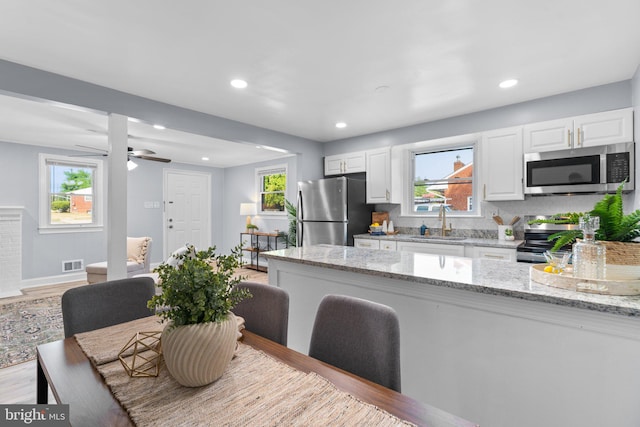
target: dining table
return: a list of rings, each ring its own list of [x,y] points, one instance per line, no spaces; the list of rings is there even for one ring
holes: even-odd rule
[[[109,385],[96,364],[96,358],[87,355],[75,336],[37,346],[37,404],[48,404],[48,389],[50,388],[56,402],[69,405],[69,418],[71,426],[129,426],[137,424],[118,397],[114,396],[115,385]],[[345,398],[352,399],[346,407],[350,408],[361,404],[373,409],[376,415],[381,412],[398,421],[398,425],[411,425],[441,427],[469,427],[478,425],[460,417],[377,384],[296,351],[243,329],[239,344],[245,352],[251,351],[273,363],[284,365],[289,371],[313,375]],[[195,425],[218,425],[212,415],[207,413],[202,420],[196,419]],[[232,395],[221,406],[226,410],[232,411],[231,405],[241,401],[240,397]],[[154,393],[167,393],[159,387],[145,386],[144,395],[153,397]],[[278,412],[300,412],[308,409],[300,407],[287,407],[284,401]],[[332,421],[313,418],[320,425],[332,425]],[[109,327],[95,332],[109,337]],[[218,390],[210,399],[222,398],[223,393]],[[232,375],[229,368],[218,382],[224,383],[225,375]],[[131,378],[130,381],[148,381],[148,378]],[[190,389],[176,384],[172,387],[178,390]],[[131,331],[136,332],[136,321],[131,322]],[[161,370],[167,368],[161,364]],[[115,348],[116,354],[120,348]],[[265,425],[270,425],[265,419]]]

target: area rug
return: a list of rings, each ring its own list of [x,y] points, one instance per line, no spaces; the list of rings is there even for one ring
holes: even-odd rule
[[[61,309],[61,296],[50,296],[41,298],[21,300],[0,305],[0,346],[2,350],[0,354],[0,368],[6,367],[31,360],[36,357],[36,346],[63,338],[64,334]]]

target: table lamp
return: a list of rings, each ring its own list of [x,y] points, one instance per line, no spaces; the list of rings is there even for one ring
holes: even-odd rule
[[[251,225],[251,216],[257,214],[257,211],[255,203],[241,203],[240,208],[240,215],[246,215],[246,224],[247,226]]]

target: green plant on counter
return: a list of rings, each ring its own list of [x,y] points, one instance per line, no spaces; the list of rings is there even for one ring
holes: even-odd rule
[[[600,219],[600,227],[596,232],[596,240],[607,241],[630,242],[640,236],[640,209],[634,211],[627,215],[624,214],[623,207],[622,190],[625,180],[617,189],[615,194],[606,194],[602,200],[598,201],[590,212],[575,213],[575,212],[559,214],[554,215],[552,219],[540,219],[529,221],[529,224],[542,223],[565,224],[579,224],[580,218],[587,214],[591,216],[598,216]],[[572,244],[577,239],[582,237],[582,230],[576,229],[572,230],[566,230],[550,235],[548,240],[556,240],[552,250],[555,251],[566,245]]]
[[[297,246],[297,239],[296,235],[297,231],[297,207],[287,200],[285,198],[285,207],[287,211],[289,221],[288,236],[287,241],[288,239],[288,246],[293,247]]]
[[[149,309],[162,308],[157,314],[164,319],[173,320],[175,326],[195,324],[210,322],[219,322],[225,320],[228,312],[238,304],[242,299],[253,297],[247,289],[239,289],[236,285],[245,278],[240,276],[234,277],[235,269],[241,265],[241,246],[237,246],[232,250],[230,255],[220,255],[215,253],[216,248],[212,247],[202,251],[197,251],[193,245],[189,245],[186,253],[177,256],[179,265],[175,266],[164,263],[153,270],[159,273],[161,293],[152,297],[148,304]]]

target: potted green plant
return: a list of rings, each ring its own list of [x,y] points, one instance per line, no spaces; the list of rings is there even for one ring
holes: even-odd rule
[[[293,247],[297,246],[297,236],[296,238],[297,230],[297,207],[289,201],[285,199],[285,206],[287,211],[289,223],[288,232],[288,246]]]
[[[259,229],[258,226],[257,226],[253,224],[247,224],[246,226],[247,232],[253,233]]]
[[[216,254],[214,246],[198,252],[191,244],[185,253],[177,257],[178,261],[176,266],[163,263],[153,271],[159,273],[159,285],[161,293],[153,297],[148,303],[149,308],[158,309],[158,315],[165,320],[169,320],[162,333],[161,338],[163,356],[169,373],[182,385],[192,387],[202,386],[211,383],[220,377],[233,356],[237,338],[237,320],[231,311],[242,299],[252,297],[248,290],[236,287],[243,277],[235,277],[235,271],[241,264],[241,246],[234,247],[229,255]]]
[[[637,266],[640,262],[640,243],[633,240],[640,236],[640,209],[624,215],[622,194],[623,182],[617,189],[615,194],[607,194],[595,204],[593,210],[579,213],[573,212],[554,215],[552,219],[539,219],[528,222],[531,223],[578,224],[581,217],[587,215],[600,217],[600,227],[595,234],[596,241],[601,241],[607,248],[607,267],[609,272],[610,265]],[[569,245],[582,238],[582,229],[571,229],[549,235],[549,240],[555,240],[552,251],[558,250],[566,245]],[[635,277],[636,272],[630,274]]]

